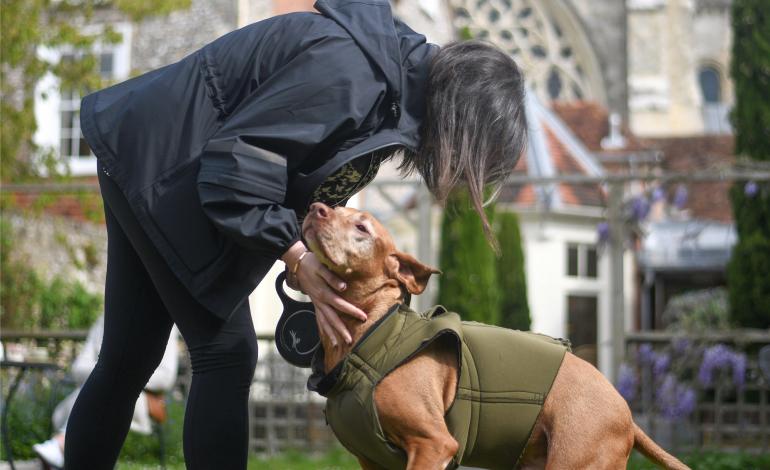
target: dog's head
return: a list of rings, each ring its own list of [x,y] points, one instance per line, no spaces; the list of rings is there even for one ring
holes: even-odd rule
[[[441,271],[421,263],[413,257],[397,249],[389,232],[369,213],[346,207],[331,208],[321,203],[313,203],[302,225],[303,236],[308,246],[323,264],[347,282],[369,280],[393,283],[405,287],[411,294],[418,294],[423,292],[431,275]]]

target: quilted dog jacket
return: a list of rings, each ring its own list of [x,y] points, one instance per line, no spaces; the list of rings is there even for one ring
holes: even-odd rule
[[[395,306],[367,332],[347,357],[327,375],[323,375],[323,354],[320,349],[314,358],[313,373],[308,384],[309,388],[327,396],[326,413],[327,421],[342,444],[355,455],[363,456],[387,469],[406,468],[406,454],[387,440],[378,419],[373,396],[376,385],[389,373],[442,335],[449,335],[457,341],[444,343],[456,349],[459,365],[459,379],[455,400],[445,417],[449,430],[459,444],[459,450],[450,467],[461,464],[475,467],[509,469],[515,467],[524,449],[569,345],[565,341],[538,334],[513,330],[472,322],[463,322],[458,315],[438,306],[423,313],[417,313],[402,304]]]

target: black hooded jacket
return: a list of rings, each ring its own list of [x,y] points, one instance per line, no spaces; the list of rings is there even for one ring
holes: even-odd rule
[[[322,13],[300,12],[272,17],[227,34],[180,61],[86,96],[81,105],[81,130],[105,172],[112,177],[124,193],[142,226],[170,267],[200,303],[223,320],[246,299],[272,265],[300,236],[297,219],[306,213],[313,190],[340,167],[355,158],[389,146],[403,146],[415,151],[418,145],[418,128],[425,112],[424,91],[430,60],[439,48],[392,16],[388,0],[318,0],[314,7]]]

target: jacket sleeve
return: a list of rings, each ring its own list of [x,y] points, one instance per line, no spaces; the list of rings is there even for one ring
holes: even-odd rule
[[[271,73],[240,103],[219,131],[204,146],[198,178],[198,191],[204,212],[217,227],[238,243],[250,249],[270,253],[278,257],[301,237],[293,209],[283,206],[291,174],[309,158],[320,159],[312,165],[317,168],[337,145],[357,133],[385,93],[385,86],[361,50],[349,36],[327,36],[310,40],[303,46],[301,51]]]

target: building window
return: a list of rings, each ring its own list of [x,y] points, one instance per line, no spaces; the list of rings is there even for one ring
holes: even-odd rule
[[[81,133],[79,109],[82,95],[79,91],[63,88],[58,77],[49,72],[36,84],[35,97],[35,118],[38,126],[34,138],[36,145],[44,151],[56,151],[62,158],[62,162],[73,176],[95,175],[96,171],[96,160]],[[128,23],[113,23],[111,28],[121,34],[121,41],[114,44],[94,44],[92,50],[98,62],[98,70],[105,86],[130,78],[132,24]],[[57,47],[40,47],[37,52],[41,59],[51,63],[73,60],[79,52],[70,46],[65,45]],[[104,25],[94,24],[83,26],[83,31],[89,34],[97,33]]]
[[[706,66],[700,68],[699,75],[699,83],[704,103],[717,103],[721,102],[721,95],[720,76],[718,70],[711,66]]]
[[[575,244],[571,243],[567,245],[567,276],[574,277],[590,278],[594,279],[598,277],[598,259],[596,247],[592,245],[582,244]]]
[[[723,100],[721,85],[721,74],[719,70],[712,65],[704,65],[699,68],[698,73],[698,82],[703,102],[702,111],[705,132],[710,133],[731,133],[731,128],[728,117],[729,111]]]
[[[457,31],[467,31],[477,38],[491,41],[508,53],[527,71],[528,84],[542,101],[557,100],[573,100],[594,95],[599,80],[592,71],[592,63],[596,60],[589,51],[579,45],[588,39],[576,21],[570,21],[571,14],[560,5],[550,6],[551,2],[532,0],[449,0],[447,3],[454,13],[453,23]]]
[[[597,350],[598,328],[597,318],[598,314],[598,298],[594,295],[569,295],[567,298],[567,335],[572,345],[572,352],[577,356],[596,366],[597,364]]]
[[[79,109],[81,98],[80,93],[74,90],[62,88],[60,92],[60,108],[61,125],[60,134],[60,155],[72,160],[93,159],[93,155],[90,148],[83,137],[80,127]],[[113,51],[99,53],[99,71],[102,79],[106,82],[115,79],[114,66],[114,55]],[[70,61],[75,58],[72,54],[61,55],[61,61]]]

